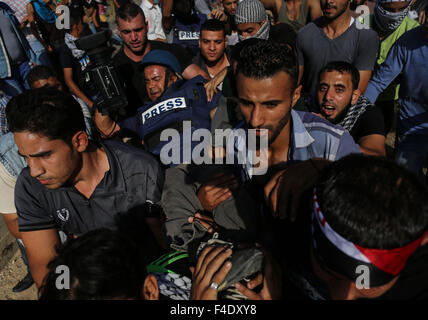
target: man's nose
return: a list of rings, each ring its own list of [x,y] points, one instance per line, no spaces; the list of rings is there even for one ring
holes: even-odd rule
[[[27,159],[27,163],[30,169],[30,173],[32,177],[36,178],[40,176],[45,173],[45,171],[43,167],[38,160],[39,159]]]
[[[334,96],[333,97],[333,92],[332,88],[330,88],[326,90],[324,94],[324,101],[330,101],[332,100]]]
[[[262,109],[261,107],[255,106],[252,110],[250,118],[250,123],[251,127],[256,128],[257,128],[263,125],[264,123],[264,121]]]

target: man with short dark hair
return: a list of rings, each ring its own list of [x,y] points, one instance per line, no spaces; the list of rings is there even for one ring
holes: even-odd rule
[[[236,72],[236,82],[240,107],[247,128],[255,130],[257,136],[267,135],[269,154],[269,167],[275,164],[292,160],[305,160],[309,158],[318,157],[336,160],[352,152],[360,153],[359,149],[348,132],[310,113],[294,111],[292,108],[300,97],[301,86],[297,85],[297,70],[293,53],[288,47],[260,40],[258,42],[247,47],[241,53]],[[266,133],[262,133],[261,129],[267,129]]]
[[[70,28],[69,32],[65,33],[65,43],[61,46],[59,59],[63,74],[65,83],[72,94],[83,100],[91,109],[94,103],[93,99],[96,94],[96,90],[89,75],[88,68],[90,61],[89,57],[85,51],[77,48],[75,41],[76,41],[85,35],[85,28],[81,16],[77,15],[73,16],[70,16]]]
[[[297,69],[293,52],[286,46],[263,40],[258,40],[241,52],[241,58],[238,63],[236,81],[240,110],[244,119],[235,129],[245,131],[245,138],[234,141],[235,162],[232,164],[180,167],[169,169],[166,173],[166,178],[162,198],[162,204],[167,216],[165,227],[170,242],[175,246],[185,248],[192,242],[204,237],[208,227],[204,230],[200,223],[208,220],[228,230],[239,230],[253,241],[266,239],[267,231],[259,231],[267,225],[259,222],[265,219],[261,207],[260,186],[264,185],[271,174],[286,164],[318,157],[334,161],[350,153],[361,153],[359,149],[348,132],[310,113],[294,111],[292,108],[299,98],[301,88],[297,84]],[[227,142],[222,146],[229,145],[229,139],[236,139],[233,132],[226,137]],[[267,141],[267,149],[261,149],[260,140]],[[238,164],[238,155],[243,155],[244,160]],[[206,215],[206,218],[194,218],[196,214]],[[251,147],[249,141],[254,139],[258,142]],[[214,116],[223,113],[220,106]],[[254,164],[253,157],[260,157],[259,162]],[[190,217],[194,222],[188,222]]]
[[[323,11],[323,16],[316,20],[308,24],[300,30],[297,36],[296,44],[298,56],[299,74],[299,83],[303,85],[303,93],[308,95],[312,100],[312,102],[316,101],[316,95],[317,77],[320,70],[330,61],[345,61],[354,65],[358,70],[360,74],[360,82],[358,87],[362,93],[364,93],[374,68],[379,47],[379,39],[375,31],[369,29],[357,28],[355,19],[351,17],[350,8],[350,0],[321,0],[321,7]]]
[[[199,44],[200,50],[193,60],[194,63],[198,65],[212,77],[212,78],[225,68],[229,66],[230,64],[227,52],[228,41],[226,37],[224,24],[218,20],[214,19],[208,20],[202,25],[199,38]],[[221,84],[219,88],[221,91]]]
[[[288,206],[287,202],[294,202],[297,215],[291,219],[287,214],[277,221],[276,243],[283,258],[283,271],[286,267],[284,286],[286,294],[285,299],[338,300],[372,299],[393,300],[426,300],[428,296],[427,279],[428,271],[428,204],[426,200],[427,188],[414,174],[390,160],[384,158],[361,155],[351,155],[332,163],[323,165],[311,170],[316,178],[305,176],[313,181],[306,185],[304,197],[289,198],[296,185],[288,185],[291,181],[301,180],[307,170],[313,166],[313,160],[290,167],[277,182],[273,181],[274,189],[280,190],[272,199],[278,203],[274,206],[281,209]]]
[[[350,64],[342,61],[328,63],[319,73],[317,93],[318,103],[321,116],[332,123],[341,125],[344,128],[349,131],[354,140],[359,144],[361,151],[369,155],[380,156],[386,156],[385,145],[385,140],[384,119],[381,109],[374,105],[364,97],[361,94],[358,88],[359,78],[358,70]]]
[[[49,88],[42,88],[26,92],[14,98],[9,102],[6,113],[10,129],[13,133],[19,154],[26,159],[28,166],[19,175],[15,188],[15,203],[18,215],[19,230],[26,248],[33,277],[39,288],[47,271],[47,264],[55,255],[54,247],[59,243],[57,229],[62,230],[69,236],[76,237],[94,229],[105,227],[125,233],[136,242],[148,246],[147,253],[159,254],[159,248],[153,238],[157,236],[158,220],[162,210],[155,204],[159,201],[163,182],[163,173],[156,160],[146,152],[116,141],[103,141],[97,144],[88,139],[85,129],[85,123],[81,108],[72,96],[64,92]],[[150,231],[148,224],[155,234]]]
[[[96,229],[76,239],[71,239],[58,250],[58,254],[49,264],[49,272],[46,277],[44,284],[39,291],[39,300],[128,300],[132,299],[157,300],[189,300],[191,284],[191,273],[188,266],[188,255],[181,251],[169,252],[159,257],[154,261],[145,261],[144,253],[128,237],[115,231],[106,229]],[[70,273],[70,288],[65,290],[57,285],[57,267],[67,266]]]
[[[126,109],[127,116],[135,115],[136,110],[147,100],[147,95],[145,91],[140,89],[144,84],[144,80],[139,73],[139,65],[146,54],[152,50],[166,50],[171,52],[178,60],[181,66],[182,75],[186,79],[190,79],[201,73],[206,79],[209,76],[197,66],[191,62],[191,58],[181,46],[156,41],[152,41],[147,39],[148,26],[146,22],[143,10],[137,5],[133,3],[126,3],[117,11],[116,18],[119,34],[123,40],[123,44],[119,51],[113,58],[113,62],[126,86],[126,93],[128,100],[128,105]]]

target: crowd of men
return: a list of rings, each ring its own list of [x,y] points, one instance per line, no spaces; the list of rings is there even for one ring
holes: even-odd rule
[[[0,11],[0,212],[18,244],[28,273],[12,290],[21,293],[35,283],[40,299],[249,300],[428,299],[428,99],[428,3],[420,0],[141,0],[1,0]],[[119,107],[106,98],[93,70],[95,59],[76,42],[103,32],[109,35],[112,56],[107,64],[116,72],[123,102]],[[68,269],[67,285],[58,285],[58,267]],[[385,138],[390,131],[395,132],[395,147],[390,151]],[[60,6],[67,6],[68,28],[58,27],[64,13]]]

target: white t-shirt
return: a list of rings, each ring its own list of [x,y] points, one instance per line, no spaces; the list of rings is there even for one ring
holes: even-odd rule
[[[143,0],[140,6],[144,13],[146,20],[148,24],[148,39],[151,40],[162,39],[166,39],[166,37],[162,25],[162,13],[159,5],[154,5],[148,0]]]

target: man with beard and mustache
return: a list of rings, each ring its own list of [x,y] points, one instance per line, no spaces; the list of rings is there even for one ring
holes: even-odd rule
[[[354,18],[351,17],[350,6],[351,0],[321,0],[321,5],[323,12],[323,16],[300,29],[296,42],[298,56],[299,72],[299,83],[303,85],[303,91],[312,101],[316,101],[316,93],[317,77],[320,70],[330,61],[345,61],[354,65],[358,70],[360,74],[360,82],[358,87],[363,94],[371,76],[375,64],[379,46],[379,39],[375,31],[368,29],[358,29]],[[309,109],[313,105],[309,102]]]
[[[360,146],[361,151],[366,154],[376,156],[385,156],[385,135],[383,115],[380,108],[371,104],[366,98],[362,96],[358,88],[359,76],[358,70],[349,63],[339,61],[337,62],[331,62],[320,71],[317,91],[318,103],[321,116],[334,124],[338,124],[350,132],[351,135]]]
[[[273,174],[285,166],[316,157],[334,161],[352,153],[360,153],[360,149],[346,130],[310,113],[291,110],[300,96],[301,87],[297,85],[298,70],[292,50],[286,46],[264,40],[257,40],[242,51],[237,68],[236,84],[238,92],[240,110],[244,119],[226,139],[226,146],[233,139],[236,158],[234,164],[211,164],[180,166],[166,170],[162,201],[167,218],[165,223],[166,235],[172,247],[187,250],[192,247],[192,243],[201,241],[208,233],[219,230],[220,236],[226,234],[236,241],[244,239],[270,245],[270,223],[265,215],[263,205],[263,187]],[[237,138],[235,134],[239,129],[246,134],[243,139]],[[246,141],[252,134],[258,142],[253,144],[254,140]],[[260,162],[253,164],[256,155],[260,156]],[[239,162],[239,154],[244,154],[244,161]],[[264,139],[266,148],[260,148]],[[267,158],[260,155],[267,154]]]

